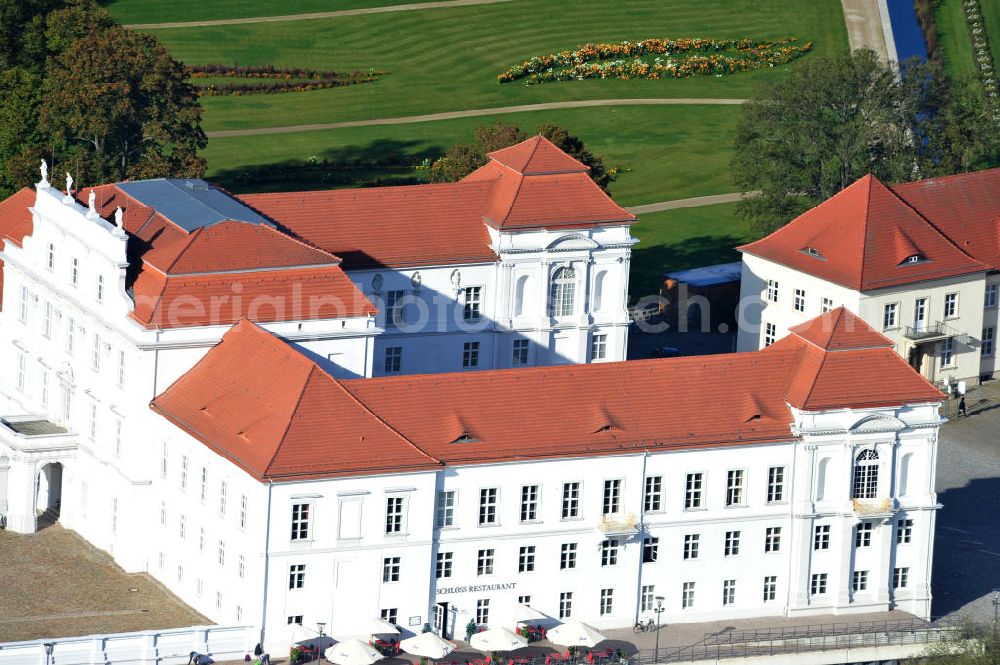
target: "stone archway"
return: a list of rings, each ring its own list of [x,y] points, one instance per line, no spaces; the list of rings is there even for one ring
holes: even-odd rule
[[[38,517],[38,527],[43,528],[58,521],[61,507],[62,482],[63,474],[63,465],[59,462],[52,462],[41,467],[37,473],[35,487],[35,510]]]

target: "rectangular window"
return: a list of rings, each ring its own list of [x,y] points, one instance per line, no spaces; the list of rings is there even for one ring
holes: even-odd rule
[[[591,361],[602,360],[606,358],[607,340],[607,334],[595,334],[592,336],[591,351]]]
[[[776,340],[776,327],[774,323],[767,322],[765,325],[764,346],[766,347],[772,345]]]
[[[913,521],[912,519],[901,519],[897,521],[897,544],[906,544],[910,543],[912,539]]]
[[[66,332],[66,350],[68,354],[73,354],[75,346],[75,336],[76,322],[74,317],[69,317]]]
[[[79,261],[77,258],[73,258],[71,262],[71,284],[74,288],[78,285],[79,279]]]
[[[199,539],[198,548],[200,552],[204,552],[205,548],[205,531],[204,527],[199,527]]]
[[[741,531],[735,530],[737,531],[727,531],[725,535],[725,540],[724,555],[728,557],[731,556],[736,556],[739,554]]]
[[[520,522],[527,522],[536,521],[538,517],[539,485],[526,485],[522,486],[521,497]]]
[[[22,286],[20,292],[19,320],[23,323],[27,323],[28,318],[30,295],[28,288],[26,286]]]
[[[600,616],[603,616],[611,614],[613,610],[613,589],[607,588],[600,590],[600,608],[599,610]]]
[[[114,452],[115,456],[120,458],[122,453],[123,433],[123,421],[119,418],[115,418],[115,427]]]
[[[188,472],[189,460],[188,456],[184,455],[181,459],[180,487],[182,490],[186,490],[188,482]]]
[[[453,568],[453,552],[438,552],[436,556],[436,579],[450,578],[452,576]]]
[[[805,306],[805,291],[802,289],[794,289],[793,310],[800,312],[804,312]]]
[[[901,568],[894,568],[893,577],[893,589],[907,588],[908,584],[908,577],[909,567],[903,567]]]
[[[287,625],[303,625],[303,615],[293,615],[287,617]]]
[[[952,365],[954,361],[954,338],[947,338],[941,341],[940,363],[942,367],[947,367]]]
[[[811,595],[822,595],[827,593],[827,573],[816,573],[811,575],[811,582],[810,591]]]
[[[481,317],[481,295],[482,287],[478,286],[474,287],[466,287],[464,291],[464,309],[463,316],[465,321],[478,321]]]
[[[735,603],[736,579],[731,579],[729,580],[724,580],[723,585],[723,597],[722,602],[723,606],[729,606]]]
[[[383,582],[386,583],[396,582],[400,581],[400,577],[401,557],[397,556],[392,557],[384,557],[383,562]]]
[[[17,388],[21,393],[25,392],[27,370],[26,372],[27,358],[24,352],[17,351],[17,359],[16,382]]]
[[[814,530],[814,550],[828,550],[830,546],[831,526],[829,525],[817,525]]]
[[[40,372],[40,401],[43,407],[48,407],[49,401],[49,371],[42,365]]]
[[[240,505],[239,526],[241,529],[245,528],[246,524],[248,508],[248,500],[246,495],[241,495]]]
[[[166,526],[167,521],[166,506],[165,502],[161,501],[160,508],[160,520],[161,526]]]
[[[580,487],[580,482],[567,482],[563,484],[562,515],[562,519],[573,519],[579,517]]]
[[[663,476],[648,476],[645,482],[644,507],[644,512],[659,512],[662,508],[662,492]]]
[[[883,329],[887,330],[896,328],[897,326],[898,303],[889,303],[884,305],[883,320]]]
[[[535,554],[536,546],[521,546],[519,552],[519,565],[518,570],[520,573],[529,572],[533,572],[535,569]]]
[[[874,526],[872,522],[862,522],[855,527],[855,546],[859,548],[862,547],[870,547],[872,540],[872,535]]]
[[[380,610],[380,618],[385,621],[393,625],[397,624],[398,616],[398,608],[385,608]]]
[[[168,471],[168,447],[165,441],[162,445],[160,464],[160,472],[161,478],[166,479]]]
[[[307,503],[299,503],[292,506],[291,540],[305,540],[309,538],[311,505]]]
[[[657,561],[658,557],[658,546],[659,538],[657,537],[648,536],[643,538],[643,563],[652,563]]]
[[[729,470],[727,474],[726,506],[731,506],[742,505],[743,501],[743,480],[744,474],[743,470]]]
[[[224,566],[225,562],[225,542],[221,539],[218,544],[217,561],[220,566]]]
[[[386,314],[386,322],[389,324],[400,324],[404,322],[403,313],[404,300],[406,292],[403,290],[390,290],[386,292],[385,306]]]
[[[775,466],[768,469],[767,503],[774,503],[781,502],[783,498],[785,466]]]
[[[124,350],[119,350],[118,359],[118,387],[124,387],[125,383],[126,358]]]
[[[776,552],[780,551],[781,527],[767,527],[765,534],[765,553]]]
[[[953,318],[957,316],[957,293],[947,293],[944,298],[944,318]]]
[[[822,297],[821,313],[827,313],[831,311],[834,307],[832,299],[826,297]]]
[[[489,549],[482,549],[478,550],[477,563],[477,575],[480,576],[489,575],[493,574],[494,558],[495,550],[491,548]]]
[[[437,496],[437,527],[440,528],[454,526],[455,502],[456,492],[453,490],[439,492]]]
[[[563,570],[576,568],[577,548],[577,543],[564,543],[561,545],[560,568]]]
[[[775,601],[776,597],[777,576],[765,576],[763,584],[763,602]]]
[[[478,366],[479,356],[479,342],[466,342],[463,346],[463,368],[473,368]]]
[[[602,510],[602,515],[618,514],[621,509],[621,501],[620,503],[622,481],[618,479],[604,481],[604,488]]]
[[[47,267],[50,271],[54,270],[55,264],[55,246],[52,242],[48,244],[47,259]]]
[[[42,333],[44,338],[51,339],[54,314],[54,308],[51,302],[46,302],[44,308],[43,329]]]
[[[92,440],[96,440],[97,436],[98,422],[98,410],[97,403],[91,399],[90,406],[89,433],[89,438]]]
[[[777,302],[779,293],[779,284],[777,281],[768,279],[767,284],[766,299],[771,302]]]
[[[994,354],[995,331],[995,327],[987,327],[982,329],[981,354],[984,356],[990,356]]]
[[[179,518],[179,538],[183,540],[186,538],[186,516],[182,514]]]
[[[528,364],[528,353],[529,347],[528,340],[523,339],[513,340],[512,367],[523,366]]]
[[[476,614],[476,623],[480,626],[486,626],[489,622],[489,607],[490,599],[477,599]]]
[[[852,577],[852,590],[855,592],[867,590],[868,575],[868,571],[854,571]]]
[[[385,373],[399,373],[401,369],[402,347],[388,347],[385,349],[384,370]]]
[[[498,488],[485,488],[480,490],[479,525],[495,524],[497,520],[497,510]]]
[[[289,568],[289,584],[288,588],[291,590],[304,588],[305,568],[305,564],[292,564]]]
[[[225,516],[227,507],[227,484],[224,480],[220,482],[219,505],[219,516]]]
[[[998,300],[997,296],[998,294],[998,284],[987,284],[985,290],[984,303],[984,307],[989,308],[996,307]]]
[[[703,474],[699,473],[690,473],[686,475],[685,501],[685,509],[694,509],[702,507],[702,496]]]
[[[200,499],[202,502],[206,501],[207,497],[208,474],[207,467],[202,467],[201,472],[201,476]]]
[[[684,582],[682,586],[682,609],[688,609],[694,606],[695,582]]]
[[[99,335],[95,334],[93,337],[92,358],[92,368],[95,372],[100,370],[100,364],[101,356],[100,352],[101,348],[101,339]]]
[[[403,497],[387,497],[386,502],[385,527],[385,534],[401,533],[403,524]]]
[[[102,275],[97,275],[96,294],[96,299],[98,303],[102,303],[104,295],[104,279]]]
[[[571,617],[572,613],[572,604],[573,592],[560,592],[559,611],[559,619],[566,619]]]
[[[698,558],[700,541],[700,534],[688,534],[684,536],[683,558],[686,560]]]
[[[654,609],[655,585],[645,585],[641,587],[640,602],[640,611],[650,611]]]
[[[616,539],[606,539],[601,544],[601,566],[612,566],[617,565],[619,549],[619,541]]]

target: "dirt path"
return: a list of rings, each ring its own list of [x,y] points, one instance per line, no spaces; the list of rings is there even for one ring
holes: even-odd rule
[[[842,4],[849,41],[852,50],[868,48],[876,52],[884,63],[895,60],[895,48],[891,45],[887,46],[886,34],[884,30],[883,21],[888,16],[883,16],[879,0],[842,0]],[[891,46],[892,53],[888,52]]]
[[[760,192],[736,192],[731,193],[697,197],[659,202],[655,203],[629,207],[625,209],[635,214],[649,213],[684,208],[705,206],[717,204],[737,202],[747,196],[755,195]]]
[[[493,4],[512,0],[439,0],[437,1],[364,8],[297,14],[197,21],[138,24],[125,25],[124,27],[137,30],[148,30],[153,29],[203,27],[306,20],[406,11],[476,5]]]
[[[312,124],[227,130],[220,130],[205,132],[209,138],[226,138],[302,132],[379,125],[395,125],[491,115],[545,110],[602,106],[665,105],[738,105],[744,103],[744,99],[706,98],[640,98],[636,99],[610,99],[555,102],[446,112],[400,117]]]

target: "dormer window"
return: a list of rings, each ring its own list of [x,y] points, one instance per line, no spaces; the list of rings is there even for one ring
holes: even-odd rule
[[[825,260],[825,258],[822,254],[817,248],[813,247],[806,247],[799,250],[803,253],[816,258],[820,259]]]
[[[914,254],[907,257],[903,262],[905,264],[911,264],[918,263],[928,260],[923,255],[919,254]]]
[[[456,444],[467,443],[473,443],[478,442],[478,439],[469,432],[463,432],[463,433],[450,443]]]

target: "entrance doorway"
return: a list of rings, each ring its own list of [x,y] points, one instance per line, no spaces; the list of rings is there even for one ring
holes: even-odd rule
[[[61,506],[61,497],[63,470],[63,465],[57,461],[43,466],[37,474],[35,486],[35,505],[36,513],[39,517],[39,528],[58,522]]]
[[[442,639],[451,639],[451,630],[449,630],[448,617],[449,603],[445,602],[435,604],[434,623],[434,629]]]
[[[911,367],[931,382],[935,380],[934,371],[935,367],[934,356],[926,351],[926,345],[918,344],[910,349],[909,354],[908,361]]]

